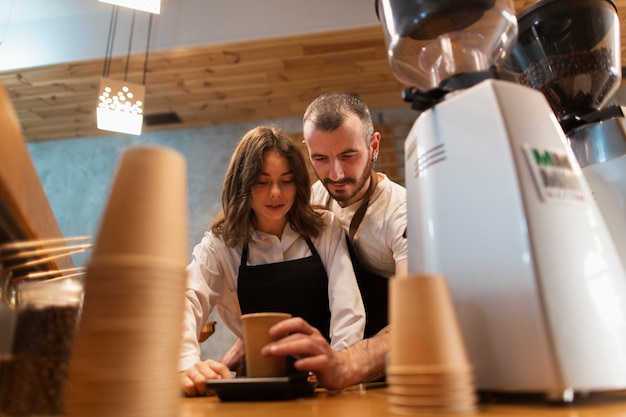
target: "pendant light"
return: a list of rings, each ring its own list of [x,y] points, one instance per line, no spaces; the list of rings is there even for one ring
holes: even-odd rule
[[[103,71],[100,86],[97,113],[97,129],[136,135],[140,135],[142,129],[144,108],[145,86],[153,13],[149,13],[149,18],[142,80],[140,84],[128,81],[128,73],[136,15],[137,8],[133,8],[128,47],[125,64],[124,79],[120,80],[109,78],[109,74],[111,63],[119,12],[119,5],[113,4]],[[99,0],[108,3],[119,3],[117,2]],[[134,2],[138,3],[149,3],[147,2]]]

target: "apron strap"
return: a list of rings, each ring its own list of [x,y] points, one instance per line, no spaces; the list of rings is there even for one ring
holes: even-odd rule
[[[303,236],[313,256],[317,254],[317,251],[314,245],[311,240],[308,236]]]
[[[248,244],[246,241],[243,246],[240,264],[240,267],[244,267],[247,265],[248,251]]]
[[[373,194],[377,185],[378,180],[378,176],[374,170],[371,171],[370,183],[367,191],[362,200],[361,204],[353,216],[351,222],[349,226],[349,234],[350,238],[353,238],[364,217],[366,211],[368,206],[371,195]],[[330,206],[332,197],[329,192],[325,207],[330,210]]]
[[[363,219],[369,203],[370,198],[374,191],[376,187],[378,181],[378,177],[375,171],[372,169],[370,183],[367,191],[363,199],[361,204],[353,216],[349,228],[349,234],[352,239],[354,236]]]

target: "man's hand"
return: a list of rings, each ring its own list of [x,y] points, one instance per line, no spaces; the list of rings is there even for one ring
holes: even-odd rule
[[[280,339],[265,346],[262,350],[262,355],[275,356],[284,356],[291,355],[298,358],[294,365],[296,369],[303,371],[310,371],[314,372],[320,385],[328,389],[339,389],[360,382],[359,377],[355,371],[353,364],[346,350],[339,352],[333,350],[326,340],[317,329],[311,326],[301,318],[295,317],[283,321],[271,327],[269,331],[272,336]]]
[[[184,393],[188,396],[197,396],[206,395],[206,381],[210,379],[228,379],[232,377],[227,366],[214,360],[210,359],[202,362],[198,362],[190,368],[184,371],[180,372],[181,383]]]

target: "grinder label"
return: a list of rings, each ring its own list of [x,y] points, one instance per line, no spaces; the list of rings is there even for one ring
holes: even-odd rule
[[[543,201],[554,201],[585,202],[584,194],[581,184],[580,178],[575,169],[572,161],[566,152],[543,149],[532,147],[528,145],[522,145],[537,187]]]

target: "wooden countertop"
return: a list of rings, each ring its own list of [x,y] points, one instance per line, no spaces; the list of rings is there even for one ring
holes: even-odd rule
[[[245,416],[268,417],[372,417],[399,416],[389,411],[387,403],[387,388],[364,389],[361,385],[337,393],[330,393],[323,390],[316,391],[315,396],[287,401],[255,402],[222,402],[217,397],[189,398],[183,399],[179,417],[236,417]],[[515,416],[587,417],[626,417],[626,392],[616,392],[597,394],[575,400],[573,404],[561,405],[562,404],[551,405],[538,398],[497,399],[479,403],[477,414],[451,414],[451,416],[471,416],[469,415],[506,417]],[[444,417],[448,414],[429,414],[433,416]],[[415,414],[421,416],[428,414]]]

